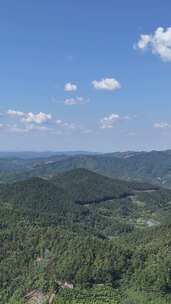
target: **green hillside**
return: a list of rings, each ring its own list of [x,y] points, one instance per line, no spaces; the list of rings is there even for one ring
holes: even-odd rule
[[[104,176],[94,173],[85,169],[76,169],[65,173],[61,174],[50,179],[50,181],[59,186],[63,188],[68,194],[70,198],[79,203],[83,203],[98,202],[107,200],[115,198],[119,198],[129,196],[131,193],[131,186],[125,182],[117,180],[113,180]]]
[[[1,249],[0,254],[0,303],[23,303],[24,296],[32,290],[40,290],[44,294],[56,293],[56,303],[127,303],[128,299],[134,303],[139,299],[139,303],[159,303],[161,304],[170,303],[169,297],[170,293],[170,267],[171,263],[170,254],[170,240],[171,226],[164,226],[130,233],[119,238],[109,239],[104,239],[83,233],[78,230],[74,232],[62,228],[58,226],[44,225],[44,222],[33,223],[31,215],[20,210],[11,210],[6,206],[0,208],[1,225],[0,242]],[[75,286],[73,290],[62,290],[57,283],[58,281],[71,283]]]
[[[93,233],[100,233],[107,236],[114,235],[123,231],[129,231],[139,226],[144,226],[152,225],[158,224],[167,218],[170,213],[170,209],[171,191],[162,189],[146,184],[125,182],[118,180],[114,180],[89,171],[84,169],[76,169],[54,177],[50,179],[34,178],[12,184],[0,186],[0,202],[4,205],[11,206],[14,208],[21,208],[31,212],[34,210],[33,218],[37,213],[37,217],[43,217],[44,221],[48,222],[50,217],[52,222],[62,225],[70,225],[73,229],[78,226],[87,231],[93,231]]]
[[[77,169],[60,174],[47,180],[35,177],[27,180],[0,186],[0,303],[15,304],[24,303],[25,296],[31,292],[39,293],[45,299],[54,294],[54,303],[79,304],[103,303],[118,304],[137,303],[137,298],[140,304],[163,304],[170,303],[171,277],[170,273],[171,261],[170,255],[171,249],[170,237],[171,229],[171,191],[163,188],[135,182],[126,182],[112,179],[84,169]],[[73,284],[74,288],[70,290],[61,288],[64,283]]]

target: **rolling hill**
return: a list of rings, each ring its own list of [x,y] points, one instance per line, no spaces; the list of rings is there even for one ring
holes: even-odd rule
[[[36,221],[36,216],[50,222],[57,223],[61,225],[67,225],[80,227],[84,230],[90,230],[94,233],[99,232],[106,236],[113,235],[138,227],[146,227],[158,224],[169,218],[170,211],[171,191],[157,186],[153,186],[149,184],[123,181],[109,178],[90,171],[85,169],[77,169],[59,174],[49,179],[34,177],[24,181],[20,181],[10,184],[0,186],[0,199],[1,205],[24,210],[32,213],[32,217]]]

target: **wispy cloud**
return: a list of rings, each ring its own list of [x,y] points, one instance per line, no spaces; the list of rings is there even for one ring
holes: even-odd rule
[[[1,129],[6,132],[15,133],[27,133],[35,131],[44,131],[42,132],[48,131],[48,132],[52,130],[52,129],[48,128],[50,127],[40,125],[30,124],[15,124],[11,123],[9,124],[0,124],[0,129]]]
[[[153,124],[154,128],[165,129],[171,128],[171,124],[170,124],[167,122],[156,122],[155,124],[154,122],[154,126]]]
[[[81,105],[89,102],[89,99],[85,99],[82,97],[76,97],[74,98],[68,98],[64,100],[64,104],[68,106],[77,105]]]
[[[8,115],[14,117],[19,117],[24,122],[31,123],[42,124],[47,122],[52,119],[52,115],[51,114],[47,114],[42,112],[35,114],[31,112],[27,112],[29,113],[13,110],[9,109],[7,112]]]
[[[21,117],[25,116],[25,113],[20,111],[13,110],[9,109],[7,112],[8,115],[15,117]]]
[[[73,129],[71,130],[76,129],[76,125],[74,123],[70,123],[62,120],[61,119],[57,119],[56,121],[56,125],[58,125],[60,127],[68,129]]]
[[[99,125],[101,129],[109,129],[113,128],[116,124],[125,120],[128,120],[129,118],[129,116],[121,116],[118,114],[113,113],[111,114],[110,115],[105,117],[100,120],[100,125]]]
[[[35,131],[59,133],[63,132],[67,130],[77,130],[78,126],[74,123],[72,122],[68,122],[60,119],[52,118],[52,116],[53,115],[41,112],[35,114],[31,112],[25,112],[13,110],[9,109],[6,113],[6,114],[10,119],[10,123],[7,125],[0,125],[0,128],[5,130],[9,132],[22,133],[32,132]],[[12,123],[13,120],[16,123]]]

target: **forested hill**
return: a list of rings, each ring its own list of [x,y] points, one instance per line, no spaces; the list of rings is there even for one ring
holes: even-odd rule
[[[26,295],[31,293],[39,295],[45,299],[55,294],[54,303],[79,304],[106,303],[115,304],[136,303],[138,297],[140,304],[163,304],[170,303],[170,292],[171,284],[170,269],[171,261],[170,257],[171,209],[171,190],[145,184],[125,182],[108,178],[84,169],[79,169],[57,175],[48,180],[37,177],[7,185],[0,185],[0,303],[15,304],[23,304]],[[74,290],[64,290],[60,285],[66,283],[74,286]]]
[[[61,187],[66,191],[67,191],[70,198],[77,202],[85,202],[102,201],[106,200],[126,197],[132,194],[137,190],[141,191],[142,190],[156,190],[160,189],[156,186],[153,186],[149,184],[142,183],[128,182],[120,180],[114,179],[109,178],[85,169],[80,168],[80,169],[71,170],[53,177],[48,180]]]
[[[171,289],[171,244],[170,240],[171,228],[171,190],[145,183],[122,181],[118,179],[113,179],[81,168],[59,173],[53,176],[32,177],[25,180],[13,183],[0,185],[0,303],[11,304],[33,303],[26,301],[26,296],[31,294],[41,296],[45,301],[54,295],[54,304],[100,304],[104,303],[113,304],[167,304],[171,303],[170,293]],[[71,291],[61,287],[65,283],[74,287]]]
[[[126,198],[132,195],[137,191],[160,191],[159,187],[143,183],[128,182],[109,178],[90,171],[85,169],[75,169],[62,174],[57,175],[50,179],[35,177],[23,181],[19,181],[12,184],[0,185],[0,198],[1,202],[9,202],[15,206],[30,209],[34,208],[34,210],[51,212],[65,206],[67,209],[69,203],[86,203],[101,202],[113,199],[117,199]],[[165,191],[170,194],[170,191]]]
[[[85,169],[76,169],[59,174],[49,179],[34,177],[27,180],[17,182],[10,184],[0,185],[0,204],[8,209],[12,208],[27,211],[32,214],[32,218],[36,221],[36,216],[41,220],[48,222],[51,216],[50,224],[53,222],[65,226],[70,225],[72,229],[75,225],[84,230],[90,230],[96,234],[100,233],[105,236],[117,234],[123,231],[129,231],[138,227],[145,227],[158,225],[164,222],[170,223],[169,217],[171,213],[171,191],[163,188],[145,183],[130,182],[113,179],[103,176]]]

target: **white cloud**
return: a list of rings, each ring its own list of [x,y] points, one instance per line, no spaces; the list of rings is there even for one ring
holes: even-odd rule
[[[21,118],[22,121],[28,123],[42,124],[47,122],[52,119],[52,115],[51,114],[47,114],[42,112],[35,114],[31,112],[26,113],[26,112],[17,111],[13,110],[8,110],[7,113],[8,115],[13,117],[17,117]]]
[[[68,98],[64,100],[64,104],[70,106],[75,105],[79,105],[84,104],[88,102],[88,100],[86,100],[82,97],[78,97],[74,98]]]
[[[6,132],[19,133],[27,133],[33,131],[51,131],[51,129],[47,127],[42,125],[28,124],[22,125],[24,124],[0,124],[0,130],[2,130]]]
[[[121,85],[116,79],[112,78],[104,78],[98,81],[96,80],[92,81],[92,85],[93,85],[95,89],[100,90],[106,90],[113,91],[117,90],[121,88]]]
[[[142,50],[148,49],[152,51],[153,54],[155,54],[159,55],[162,60],[166,62],[171,62],[171,27],[166,28],[166,30],[162,27],[158,27],[154,33],[152,34],[142,34],[140,37],[140,39],[137,44],[136,47]]]
[[[7,112],[8,115],[16,117],[14,116],[18,117],[16,116],[21,117],[25,116],[26,113],[19,111],[9,109]]]
[[[66,122],[60,119],[58,119],[57,121],[56,119],[56,124],[60,127],[62,127],[68,129],[76,129],[76,125],[73,123]]]
[[[103,129],[110,129],[114,127],[117,123],[122,121],[125,120],[129,119],[129,117],[127,116],[121,116],[118,114],[113,113],[111,114],[110,115],[105,117],[100,120],[100,128]]]
[[[31,112],[24,112],[13,110],[8,110],[7,113],[12,119],[15,118],[17,119],[16,123],[12,123],[12,122],[4,128],[4,127],[1,123],[0,125],[0,129],[4,129],[8,131],[8,132],[25,133],[35,131],[44,131],[56,133],[57,132],[61,134],[61,132],[69,130],[74,130],[78,128],[76,124],[72,122],[68,122],[60,119],[52,119],[52,115],[41,112],[35,114]]]
[[[13,126],[13,131],[18,132],[24,132],[39,131],[49,131],[51,130],[47,127],[42,125],[28,124],[28,125],[23,126],[25,127],[17,127],[16,125],[15,129]]]
[[[47,122],[52,119],[52,115],[50,114],[48,114],[41,112],[37,114],[33,114],[32,112],[28,112],[30,113],[26,113],[26,115],[23,119],[23,121],[28,122],[26,123],[31,123],[42,124]]]
[[[153,124],[154,128],[165,129],[171,128],[171,124],[170,124],[167,122],[156,122],[155,124],[154,122],[154,126]]]
[[[148,43],[152,42],[151,41],[151,37],[148,35],[142,34],[140,40],[138,41],[137,46],[139,49],[143,49],[147,47]]]
[[[70,83],[66,83],[64,87],[64,90],[68,92],[77,91],[77,85],[75,84],[73,84],[69,82]]]

